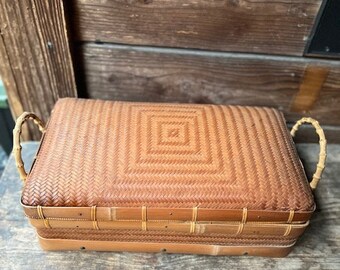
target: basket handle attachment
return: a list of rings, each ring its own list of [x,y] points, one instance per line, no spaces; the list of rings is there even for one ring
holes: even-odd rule
[[[325,167],[325,163],[327,154],[326,148],[327,142],[323,130],[319,124],[319,122],[312,118],[308,117],[303,117],[295,123],[290,132],[291,136],[294,137],[297,131],[301,125],[307,123],[312,125],[315,129],[319,137],[320,152],[319,153],[319,159],[315,173],[313,175],[312,181],[310,182],[310,186],[312,190],[315,190],[321,178],[321,176]]]
[[[24,167],[24,163],[22,159],[21,152],[22,146],[21,148],[20,140],[20,136],[22,132],[22,125],[28,120],[33,120],[34,123],[38,126],[40,131],[43,133],[45,132],[45,126],[44,124],[34,113],[30,112],[24,112],[17,118],[15,126],[13,130],[13,153],[15,158],[16,164],[21,180],[25,181],[27,177],[27,174]]]

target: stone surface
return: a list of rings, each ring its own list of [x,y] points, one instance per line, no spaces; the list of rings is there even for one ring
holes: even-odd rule
[[[289,256],[285,258],[237,257],[221,256],[223,257],[201,256],[197,255],[129,253],[125,252],[118,253],[110,252],[73,251],[61,252],[45,252],[40,248],[33,228],[29,224],[20,205],[20,196],[22,185],[17,172],[12,155],[0,181],[0,261],[1,269],[145,269],[250,269],[309,269],[340,269],[340,184],[338,178],[340,174],[340,145],[329,145],[328,150],[328,157],[326,169],[322,179],[315,193],[317,208],[310,225]],[[299,153],[307,171],[307,175],[311,175],[314,169],[318,154],[318,145],[298,145]],[[37,143],[23,143],[23,155],[28,169],[37,147]]]
[[[5,167],[6,166],[8,157],[7,156],[1,145],[0,146],[0,178],[2,174]]]

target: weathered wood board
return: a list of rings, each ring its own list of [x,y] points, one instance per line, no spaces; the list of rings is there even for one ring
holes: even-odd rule
[[[0,73],[3,81],[6,88],[12,113],[15,118],[19,116],[23,111],[33,111],[46,121],[54,104],[59,97],[72,96],[77,96],[72,63],[68,41],[64,17],[63,4],[63,0],[51,0],[47,1],[31,0],[16,1],[10,0],[2,0],[0,3]],[[34,127],[29,130],[25,127],[23,133],[24,140],[29,138],[40,139],[39,131]]]
[[[322,125],[340,125],[340,61],[327,61],[289,57],[261,56],[250,54],[239,54],[204,52],[181,50],[111,45],[102,45],[86,44],[79,47],[84,57],[84,78],[87,88],[87,95],[91,98],[138,101],[167,102],[230,104],[275,107],[283,111],[289,122],[295,121],[302,116],[312,116],[319,120]]]
[[[322,0],[292,0],[288,1],[274,0],[216,0],[212,1],[202,0],[112,0],[99,1],[87,0],[75,0],[70,16],[73,21],[76,36],[74,38],[79,41],[98,41],[114,43],[161,46],[168,47],[196,48],[209,50],[287,55],[302,55],[315,19],[320,7]]]

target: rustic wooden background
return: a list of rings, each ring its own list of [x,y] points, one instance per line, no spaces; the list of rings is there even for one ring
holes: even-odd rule
[[[269,106],[278,108],[286,115],[289,125],[302,116],[311,116],[317,118],[324,128],[329,142],[340,142],[340,60],[312,58],[304,53],[312,37],[322,5],[323,0],[82,0],[0,0],[0,74],[5,85],[14,119],[24,111],[34,111],[46,122],[57,98],[69,96],[121,100],[231,104]],[[4,256],[0,256],[0,261],[5,268],[30,269],[44,265],[52,268],[59,267],[112,267],[112,262],[123,269],[143,269],[147,267],[171,269],[199,266],[203,269],[228,267],[260,269],[264,267],[284,269],[315,268],[337,269],[339,265],[339,202],[337,176],[339,172],[339,150],[332,150],[330,160],[320,187],[316,193],[318,208],[310,227],[290,256],[284,259],[213,257],[186,255],[107,253],[44,253],[38,247],[34,233],[23,216],[18,203],[20,195],[20,185],[15,169],[13,158],[0,181],[1,225],[0,249]],[[317,141],[313,128],[305,127],[298,135],[298,141]],[[24,139],[39,139],[40,135],[34,126],[28,126],[23,133]],[[24,148],[24,152],[31,161],[35,149]],[[312,159],[306,169],[314,168],[316,160]]]
[[[70,96],[118,100],[207,103],[252,105],[276,107],[284,112],[289,125],[302,116],[311,116],[319,120],[325,129],[329,142],[340,142],[340,60],[312,58],[303,55],[310,40],[321,8],[322,0],[292,0],[288,1],[274,0],[184,0],[73,0],[69,1],[55,0],[42,1],[34,0],[0,0],[0,27],[1,31],[0,48],[0,72],[7,90],[13,115],[17,117],[25,110],[34,111],[46,121],[55,102],[59,97]],[[307,127],[299,134],[298,141],[312,141],[316,139],[313,129]],[[41,136],[31,127],[23,133],[25,139],[37,139]]]

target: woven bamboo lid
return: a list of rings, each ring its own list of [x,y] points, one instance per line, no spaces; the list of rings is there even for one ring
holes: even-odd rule
[[[313,196],[291,137],[286,127],[284,117],[277,110],[266,108],[231,106],[115,102],[94,100],[71,99],[60,99],[55,107],[43,138],[37,158],[27,178],[22,197],[22,204],[32,206],[70,206],[173,207],[183,208],[198,207],[216,209],[242,209],[286,211],[312,211],[314,207]]]

